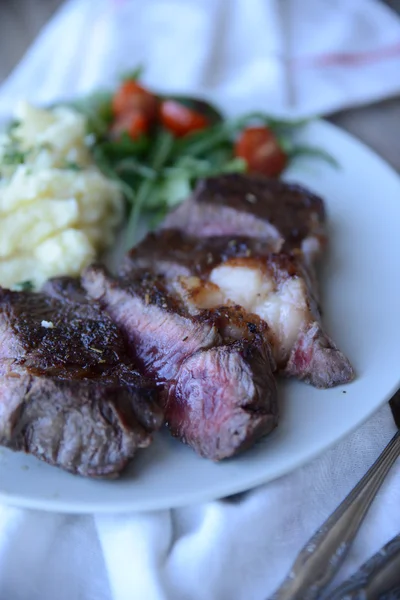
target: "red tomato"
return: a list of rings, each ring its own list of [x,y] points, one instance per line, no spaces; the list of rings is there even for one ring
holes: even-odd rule
[[[148,119],[144,113],[138,110],[132,110],[119,116],[112,125],[110,132],[112,137],[119,138],[125,131],[133,140],[147,133],[149,128],[149,123]]]
[[[268,127],[249,127],[243,130],[235,145],[235,156],[245,159],[249,173],[258,173],[273,177],[278,177],[287,165],[287,156],[281,148],[273,132]]]
[[[164,127],[178,137],[186,135],[192,132],[206,128],[209,124],[207,117],[199,112],[191,109],[179,102],[174,100],[166,100],[161,103],[160,112],[160,119]]]
[[[157,97],[148,91],[135,80],[127,80],[123,82],[114,95],[112,102],[113,113],[117,117],[125,113],[135,110],[141,111],[151,120],[156,119],[158,108],[158,102]]]

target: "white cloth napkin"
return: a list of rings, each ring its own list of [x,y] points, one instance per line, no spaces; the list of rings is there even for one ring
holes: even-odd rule
[[[28,96],[34,102],[45,103],[56,99],[85,93],[102,85],[114,85],[120,75],[139,63],[146,67],[145,80],[157,89],[181,92],[205,93],[224,104],[239,104],[242,110],[263,106],[270,111],[286,114],[309,115],[329,112],[340,108],[378,99],[400,91],[400,19],[384,5],[373,0],[194,0],[69,0],[50,22],[24,59],[1,89],[0,116],[6,116],[12,109],[17,98]]]
[[[44,103],[116,83],[119,75],[141,62],[146,66],[145,80],[157,89],[208,94],[223,104],[240,106],[242,110],[263,106],[266,110],[287,115],[311,115],[377,99],[400,92],[400,20],[380,3],[370,0],[179,0],[70,0],[60,9],[18,67],[0,89],[0,117],[7,117],[18,98]],[[234,498],[172,511],[109,516],[77,517],[41,513],[0,506],[0,600],[265,600],[284,576],[298,550],[368,468],[395,430],[389,408],[385,405],[368,423],[314,462],[281,479]],[[400,466],[395,466],[371,510],[339,578],[346,576],[400,530]]]

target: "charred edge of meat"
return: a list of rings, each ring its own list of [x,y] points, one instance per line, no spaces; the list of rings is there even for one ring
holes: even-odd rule
[[[173,278],[179,276],[202,275],[209,273],[216,265],[231,258],[257,256],[267,257],[274,250],[270,243],[266,240],[242,236],[220,236],[213,238],[199,238],[185,234],[178,230],[161,230],[154,233],[150,233],[139,245],[131,249],[125,257],[120,270],[121,275],[132,273],[134,270],[149,269],[158,274]]]
[[[107,316],[103,316],[97,308],[88,303],[74,304],[60,301],[41,293],[33,294],[0,290],[0,333],[1,345],[0,356],[20,360],[44,372],[48,369],[57,371],[60,378],[64,370],[66,378],[70,376],[69,366],[76,377],[81,372],[90,376],[90,371],[94,368],[96,377],[102,369],[118,364],[120,355],[125,351],[123,341],[117,328]]]
[[[145,307],[151,305],[186,317],[187,312],[179,297],[171,294],[167,282],[162,274],[144,269],[136,269],[129,272],[129,276],[124,276],[116,277],[112,276],[104,266],[100,264],[93,264],[84,271],[82,277],[82,285],[91,298],[97,301],[102,305],[105,291],[103,283],[107,282],[107,288],[109,291],[116,290],[122,290],[128,294],[139,298],[143,303]]]
[[[283,199],[282,203],[292,205],[296,208],[302,207],[315,210],[319,214],[321,219],[326,218],[323,200],[304,186],[279,179],[257,174],[230,173],[213,177],[205,178],[198,181],[193,194],[197,202],[207,202],[211,201],[216,203],[225,204],[227,197],[232,198],[238,203],[243,204],[248,212],[263,215],[264,205],[268,203],[273,207],[279,207],[278,197]],[[256,197],[252,198],[247,196],[252,191]]]
[[[155,388],[137,388],[110,386],[93,381],[61,381],[56,378],[35,376],[15,364],[3,360],[0,364],[0,395],[2,399],[0,414],[0,443],[14,450],[22,450],[52,464],[74,473],[91,477],[116,477],[133,457],[137,448],[144,448],[150,444],[152,431],[160,428],[163,421],[163,414],[155,399]]]
[[[9,375],[1,377],[0,392],[2,403],[0,426],[0,443],[14,450],[29,453],[50,464],[80,475],[91,477],[116,477],[123,470],[139,448],[146,448],[152,440],[150,427],[159,428],[162,422],[161,412],[158,408],[158,421],[154,412],[150,420],[139,412],[143,398],[135,399],[130,390],[97,385],[93,382],[62,382],[49,378],[35,377],[28,373],[20,373],[18,377],[13,369]]]
[[[283,273],[286,269],[289,275],[299,273],[304,279],[317,311],[320,312],[319,300],[315,273],[312,265],[306,265],[303,260],[302,251],[282,252],[278,254],[271,251],[271,246],[268,241],[244,236],[221,236],[213,238],[198,238],[186,235],[177,230],[161,230],[160,232],[149,234],[142,243],[127,254],[121,268],[121,274],[127,275],[141,269],[145,269],[171,280],[181,277],[197,276],[207,278],[212,270],[218,265],[234,259],[265,259],[266,268]]]
[[[338,349],[336,345],[323,331],[319,323],[315,322],[310,324],[309,328],[305,331],[301,332],[294,346],[290,355],[289,360],[283,372],[287,376],[298,378],[320,389],[324,389],[351,382],[355,378],[355,373],[352,366],[346,356]]]
[[[16,450],[21,449],[72,472],[94,477],[116,476],[133,456],[137,448],[147,446],[151,439],[150,433],[162,425],[163,413],[159,405],[159,392],[154,382],[141,376],[132,366],[122,335],[108,316],[102,313],[97,305],[87,300],[78,303],[71,300],[71,294],[76,299],[76,282],[63,281],[62,289],[69,288],[68,300],[61,294],[51,297],[43,293],[15,292],[0,289],[0,338],[1,346],[0,369],[0,443]]]
[[[304,251],[311,261],[327,241],[324,229],[325,211],[322,199],[301,186],[261,176],[245,174],[229,174],[199,181],[191,197],[168,216],[161,227],[166,228],[177,228],[190,234],[202,236],[233,235],[247,235],[252,237],[267,238],[275,252],[285,249],[302,248],[304,242]]]

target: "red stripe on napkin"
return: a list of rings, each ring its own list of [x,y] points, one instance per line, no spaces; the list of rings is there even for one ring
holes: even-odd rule
[[[293,67],[310,67],[333,66],[342,66],[349,67],[365,65],[400,56],[400,42],[390,46],[367,52],[355,53],[330,53],[314,56],[308,56],[295,58],[291,61]]]

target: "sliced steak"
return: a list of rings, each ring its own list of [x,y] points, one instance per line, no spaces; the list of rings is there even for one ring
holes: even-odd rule
[[[276,179],[270,179],[260,175],[238,174],[228,174],[199,181],[191,197],[168,215],[161,227],[168,229],[178,229],[187,234],[202,237],[229,236],[247,236],[262,238],[269,242],[271,252],[298,249],[302,250],[310,265],[326,243],[325,222],[325,211],[322,199],[300,185],[292,184]]]
[[[276,389],[273,373],[275,367],[268,344],[258,330],[257,322],[244,319],[242,310],[226,307],[213,311],[191,310],[180,295],[179,290],[162,277],[135,270],[126,276],[112,277],[102,267],[92,266],[87,269],[82,278],[83,285],[89,294],[102,305],[125,334],[138,361],[145,373],[166,387],[165,416],[171,432],[203,456],[215,460],[229,457],[248,447],[260,437],[267,434],[276,426],[278,417]]]
[[[294,254],[283,252],[271,255],[267,241],[254,238],[234,237],[198,238],[187,236],[175,230],[165,230],[151,234],[137,247],[131,250],[122,264],[121,272],[127,274],[138,268],[149,269],[166,277],[179,289],[181,295],[192,314],[198,309],[209,309],[228,304],[241,305],[254,319],[254,313],[269,325],[262,331],[271,344],[279,369],[286,374],[302,379],[318,387],[329,387],[350,381],[354,375],[349,362],[322,329],[320,322],[320,314],[309,273],[299,258]]]
[[[119,269],[120,274],[128,274],[137,269],[147,270],[165,276],[170,279],[180,276],[203,275],[209,273],[214,267],[231,258],[247,257],[252,255],[267,256],[272,253],[268,240],[238,235],[233,236],[199,237],[192,235],[188,235],[178,229],[164,229],[147,235],[139,245],[132,248],[124,257]]]
[[[322,328],[318,307],[313,295],[307,270],[296,256],[284,253],[263,257],[251,256],[228,260],[216,267],[210,272],[209,279],[222,293],[224,303],[231,302],[239,304],[246,310],[257,315],[269,325],[268,335],[278,367],[285,375],[295,377],[320,388],[327,388],[346,383],[354,379],[354,371],[349,361]]]
[[[47,284],[48,293],[11,292],[0,288],[0,444],[16,450],[22,450],[74,473],[94,477],[112,477],[118,475],[139,448],[148,446],[151,441],[151,432],[161,426],[163,415],[158,403],[158,391],[151,381],[143,377],[133,367],[121,334],[109,317],[102,313],[98,305],[88,299],[76,283],[65,280]],[[65,291],[65,297],[57,296],[56,289]]]

